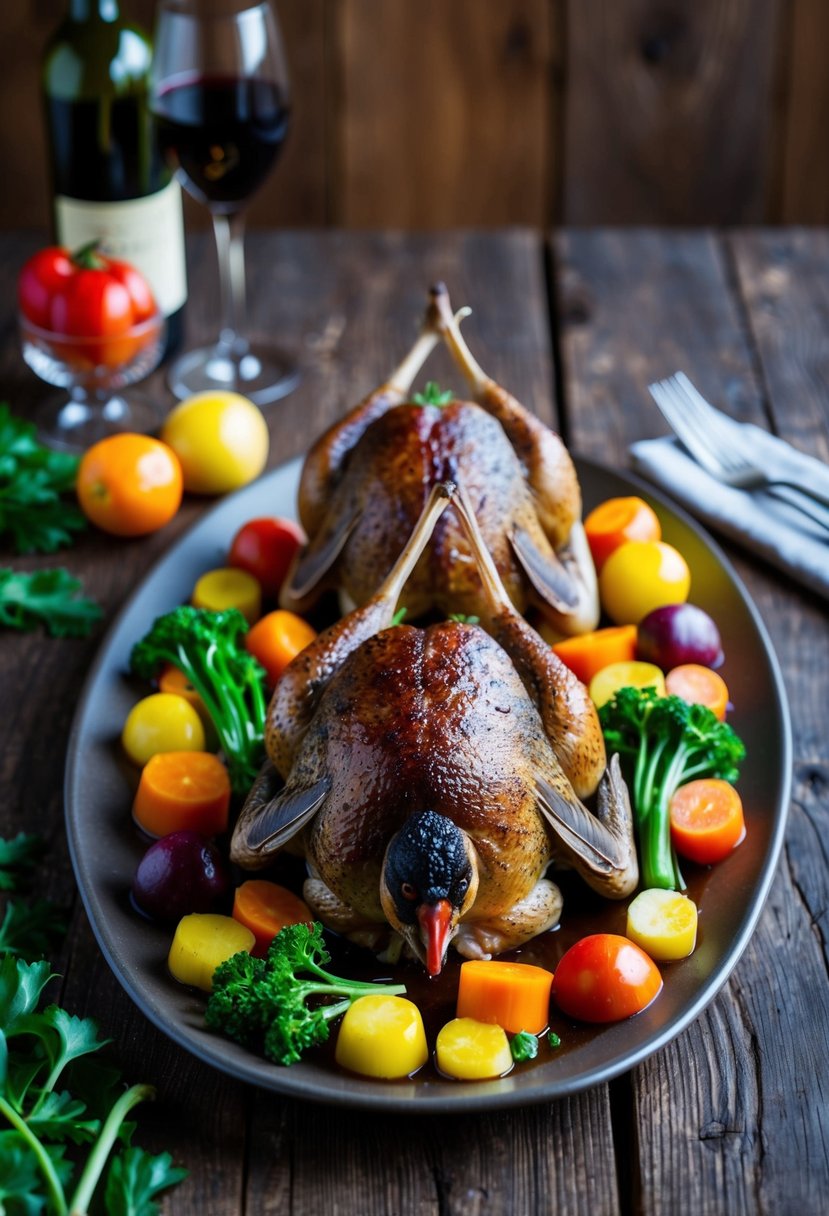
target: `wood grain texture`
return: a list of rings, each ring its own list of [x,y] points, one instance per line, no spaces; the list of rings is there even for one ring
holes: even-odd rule
[[[777,204],[770,218],[783,223],[825,224],[829,216],[829,167],[825,153],[825,134],[829,120],[829,75],[826,70],[825,49],[829,41],[829,7],[821,0],[791,0],[784,10],[788,27],[783,45],[784,59],[780,66],[783,101],[778,138],[781,163],[777,188]]]
[[[676,0],[585,0],[568,5],[567,24],[563,222],[580,224],[659,223],[677,224],[734,223],[760,220],[765,216],[769,174],[768,143],[771,117],[779,4],[776,0],[700,0],[692,5]]]
[[[633,1073],[638,1209],[645,1213],[737,1212],[746,1214],[818,1212],[829,1175],[821,1115],[828,1090],[825,913],[829,896],[824,843],[816,838],[827,822],[826,698],[829,639],[825,609],[806,593],[792,592],[784,577],[726,545],[763,616],[787,678],[794,730],[795,790],[785,854],[759,927],[726,988],[688,1032]],[[825,243],[794,232],[782,243],[772,234],[740,234],[729,249],[707,234],[625,233],[567,233],[558,240],[562,360],[570,425],[576,448],[625,463],[628,442],[666,429],[645,395],[647,382],[681,366],[706,395],[739,417],[775,427],[795,443],[805,430],[825,457],[826,381],[815,374],[825,358],[824,330],[829,317],[820,279]]]
[[[502,0],[497,6],[472,0],[400,0],[382,5],[370,0],[339,0],[333,5],[337,95],[332,155],[337,167],[334,221],[352,227],[438,228],[443,226],[544,223],[549,213],[556,147],[551,138],[551,64],[555,50],[551,0]]]

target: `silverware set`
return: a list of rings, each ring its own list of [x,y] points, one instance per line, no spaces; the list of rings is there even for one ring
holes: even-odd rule
[[[747,453],[745,444],[741,445],[743,427],[719,411],[706,401],[682,371],[668,378],[649,385],[649,390],[657,406],[689,454],[707,473],[726,486],[746,491],[765,491],[781,499],[829,532],[829,496],[815,486],[763,468]]]

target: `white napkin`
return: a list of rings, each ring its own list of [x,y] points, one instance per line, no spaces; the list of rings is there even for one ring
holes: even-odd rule
[[[685,451],[674,437],[666,437],[634,443],[630,448],[635,469],[653,481],[707,523],[757,553],[822,596],[829,600],[829,530],[810,521],[807,516],[778,497],[791,492],[780,486],[774,494],[759,490],[749,492],[731,488],[712,478]],[[750,458],[766,470],[812,486],[829,496],[829,466],[753,425],[733,423],[741,448]],[[815,504],[813,509],[829,521],[829,509]]]

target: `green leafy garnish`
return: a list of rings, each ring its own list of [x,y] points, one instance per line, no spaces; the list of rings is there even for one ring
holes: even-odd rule
[[[547,1037],[549,1048],[554,1049],[561,1047],[561,1039],[554,1031],[548,1031]]]
[[[43,851],[42,841],[37,836],[20,832],[17,836],[11,839],[0,838],[0,890],[10,891],[19,889],[23,883],[31,874]]]
[[[78,594],[81,589],[80,581],[63,568],[44,569],[28,573],[0,567],[0,624],[20,631],[30,631],[42,624],[53,637],[82,637],[88,635],[92,627],[102,616],[102,609],[97,603]]]
[[[406,991],[405,986],[352,981],[333,975],[323,968],[331,960],[322,938],[322,926],[316,921],[313,925],[299,924],[284,927],[273,940],[264,959],[255,959],[245,952],[238,953],[217,968],[213,977],[213,987],[205,1015],[208,1026],[245,1045],[250,1045],[278,1064],[289,1065],[298,1061],[305,1050],[328,1039],[330,1022],[345,1012],[353,1001],[368,994],[398,995]],[[309,998],[316,1003],[309,1007]]]
[[[433,405],[441,407],[447,405],[455,399],[455,395],[451,390],[442,391],[437,383],[433,381],[428,381],[423,392],[414,394],[412,400],[416,403],[422,405]]]
[[[118,1095],[101,1118],[95,1115],[84,1100],[65,1089],[75,1061],[98,1052],[105,1044],[93,1019],[76,1017],[54,1005],[41,1008],[43,990],[52,976],[48,962],[28,963],[7,955],[0,960],[0,1113],[9,1129],[0,1133],[0,1211],[38,1216],[46,1210],[59,1216],[88,1212],[115,1144],[126,1145],[132,1130],[125,1117],[135,1105],[154,1096],[151,1086],[136,1085]],[[151,1216],[159,1210],[155,1198],[160,1191],[181,1182],[187,1172],[174,1166],[168,1154],[153,1157],[140,1148],[124,1147],[110,1161],[105,1184],[105,1207],[110,1216]],[[106,1064],[101,1070],[102,1086],[111,1100],[111,1071]],[[66,1155],[65,1142],[89,1150],[85,1153]]]
[[[0,539],[7,533],[17,553],[50,553],[73,542],[73,534],[86,528],[86,519],[77,504],[69,497],[74,488],[80,458],[70,453],[55,451],[39,443],[34,425],[13,415],[6,404],[0,404]]]
[[[58,945],[66,931],[66,922],[63,912],[48,900],[38,900],[30,904],[15,900],[8,900],[0,927],[0,952],[28,959],[42,958]]]
[[[539,1043],[537,1036],[528,1032],[522,1031],[514,1035],[510,1042],[510,1048],[513,1059],[518,1062],[534,1059],[538,1055]]]
[[[476,615],[468,615],[461,613],[453,613],[448,616],[448,620],[458,623],[463,623],[473,625],[480,623],[480,617]]]
[[[406,616],[408,611],[407,607],[404,606],[399,608],[395,613],[392,619],[391,626],[397,626],[401,624]]]

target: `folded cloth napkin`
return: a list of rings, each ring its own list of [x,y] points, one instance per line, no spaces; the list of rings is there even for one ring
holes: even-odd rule
[[[816,504],[813,509],[827,520],[827,528],[822,528],[783,499],[792,492],[779,486],[774,493],[764,490],[745,491],[728,487],[707,474],[673,437],[635,442],[630,448],[635,469],[657,484],[709,525],[744,545],[825,598],[829,600],[829,509]],[[829,496],[829,466],[794,449],[791,445],[752,425],[732,422],[741,451],[765,470],[814,487]]]

